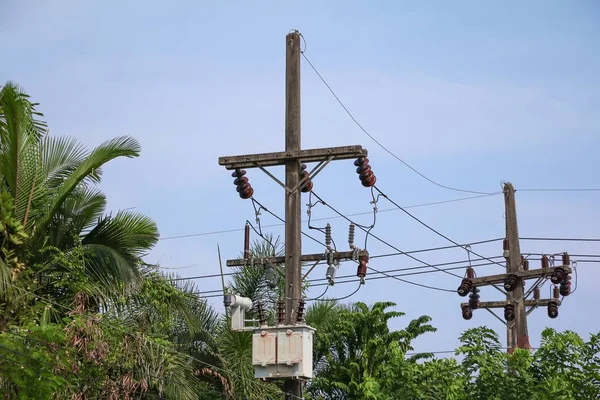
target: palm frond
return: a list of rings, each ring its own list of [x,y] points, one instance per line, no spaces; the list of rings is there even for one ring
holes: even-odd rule
[[[136,264],[125,258],[121,252],[111,247],[100,244],[84,244],[85,256],[85,271],[90,280],[97,284],[103,285],[107,288],[116,287],[120,281],[127,284],[139,283],[139,275],[136,266]]]
[[[309,306],[306,312],[306,317],[305,319],[307,324],[317,329],[317,331],[329,324],[335,323],[336,319],[335,317],[339,315],[343,310],[336,300],[327,300],[316,302]]]
[[[91,229],[101,217],[106,207],[106,196],[98,188],[84,186],[74,192],[72,196],[69,196],[63,205],[63,213],[69,218],[73,231],[81,234],[85,234],[87,230]]]
[[[106,197],[101,191],[93,187],[89,187],[85,185],[80,185],[80,187],[67,198],[60,209],[55,215],[48,228],[51,233],[46,240],[46,245],[53,246],[60,249],[65,250],[76,244],[79,236],[84,235],[94,226],[101,217],[105,209],[106,203]],[[42,260],[36,259],[40,263]]]
[[[148,217],[138,213],[124,211],[120,211],[114,217],[110,216],[106,216],[99,220],[96,226],[82,238],[82,242],[83,246],[94,245],[110,248],[117,252],[122,258],[128,262],[137,264],[142,256],[157,243],[159,236],[157,227],[154,221]]]
[[[83,180],[97,173],[96,171],[104,164],[118,157],[126,157],[130,158],[139,156],[140,150],[139,143],[133,138],[124,136],[112,139],[104,143],[93,150],[84,161],[80,163],[74,171],[70,173],[61,186],[57,189],[56,194],[53,198],[46,214],[40,220],[36,230],[36,235],[42,235],[46,233],[47,228],[51,221],[54,215],[60,208],[69,195],[74,191]]]
[[[73,173],[82,162],[86,159],[89,154],[80,142],[73,138],[67,137],[59,137],[47,136],[41,141],[41,146],[43,170],[43,174],[46,186],[52,188],[56,188]],[[97,182],[99,177],[94,174],[88,176]]]
[[[0,299],[6,299],[6,295],[9,288],[12,282],[12,269],[0,257]]]
[[[20,221],[24,221],[27,212],[33,200],[37,200],[40,177],[39,168],[41,160],[41,156],[39,143],[46,130],[38,129],[41,123],[33,116],[37,114],[27,96],[19,87],[13,84],[7,84],[2,89],[0,95],[0,168],[6,187],[13,197],[15,202],[15,215]]]

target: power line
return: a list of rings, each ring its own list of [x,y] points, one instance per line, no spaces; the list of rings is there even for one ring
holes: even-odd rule
[[[502,240],[502,238],[497,238],[495,239],[491,239],[478,241],[467,244],[457,246],[457,245],[435,247],[408,251],[404,252],[389,253],[370,256],[370,259],[384,258],[419,253],[437,251],[461,247],[469,245],[470,246],[494,242]],[[221,274],[217,273],[215,274],[210,274],[181,278],[170,278],[169,280],[174,282],[179,281],[198,279],[216,278],[221,277]],[[430,264],[415,267],[411,267],[411,269],[422,268],[432,268],[436,266],[441,266],[459,263],[469,263],[468,259],[463,261],[458,261]],[[225,276],[231,276],[239,274],[239,272],[229,272],[222,275]],[[398,270],[388,270],[384,272],[393,272]],[[314,280],[308,280],[308,282],[314,282]],[[501,258],[500,256],[491,258]],[[476,259],[472,261],[479,261]]]
[[[397,207],[406,214],[419,223],[436,234],[450,242],[459,247],[461,247],[479,257],[492,261],[484,256],[483,256],[464,247],[452,239],[438,231],[409,212],[394,201],[385,194],[379,188],[375,187],[378,192],[391,203]],[[504,268],[505,266],[497,262],[493,261],[494,263]]]
[[[429,266],[431,265],[410,255],[402,252],[402,251],[379,238],[371,233],[370,235],[391,247],[407,256],[423,263]],[[264,210],[271,215],[282,222],[285,222],[285,220],[274,213],[253,198],[253,201],[257,204]],[[322,245],[326,248],[326,244],[311,236],[302,231],[301,233],[305,236]],[[400,280],[406,283],[423,287],[427,286],[404,280]],[[327,205],[322,199],[313,192],[313,194],[320,200],[322,204]],[[364,231],[369,232],[359,224],[354,224]],[[460,278],[460,276],[452,273],[444,271],[449,274]],[[449,290],[445,289],[435,288],[437,290]],[[353,222],[350,220],[344,216],[348,221]],[[329,206],[332,210],[337,211]],[[442,272],[444,270],[438,269]],[[433,288],[432,286],[428,288]]]
[[[428,289],[446,292],[455,293],[456,293],[456,290],[447,289],[418,283],[409,281],[408,280],[402,279],[396,276],[390,275],[378,270],[371,267],[368,268],[380,274],[382,274],[389,278],[390,278],[409,284],[421,287]],[[442,270],[442,271],[447,272],[447,271]],[[433,272],[435,271],[430,271]]]
[[[456,244],[448,246],[443,246],[418,250],[407,251],[405,252],[392,253],[380,255],[371,256],[370,258],[379,258],[400,255],[411,254],[434,251],[450,249],[459,247],[463,248],[466,246],[470,246],[490,243],[500,241],[505,238],[496,238],[494,239],[490,239],[472,242],[467,243],[460,245],[461,244]]]
[[[413,271],[417,270],[418,272],[399,275],[397,276],[403,276],[423,274],[441,272],[437,270],[420,271],[431,267],[425,266],[412,266],[408,267],[378,271],[377,273],[382,274],[386,273],[388,274],[392,273],[409,271]],[[461,260],[459,261],[455,261],[433,264],[438,267],[443,266],[455,265],[460,264],[467,264],[469,260]],[[494,265],[494,264],[490,262],[470,265],[473,267],[476,267]],[[326,280],[325,278],[317,278],[312,280],[308,280],[309,283],[320,282]],[[447,271],[461,269],[464,267],[460,266],[460,267],[445,268],[442,270]],[[355,275],[344,275],[342,276],[338,276],[337,279],[351,278]],[[503,256],[492,257],[495,258],[503,258]],[[482,259],[475,259],[474,261],[482,261]],[[369,280],[374,280],[375,278],[370,277]],[[383,277],[377,277],[379,279]]]
[[[400,280],[399,277],[419,275],[440,272],[439,269],[424,271],[420,271],[420,269],[428,268],[426,266],[417,266],[391,270],[384,270],[382,271],[369,268],[382,276],[369,276],[366,282],[384,279],[393,279]],[[429,289],[436,290],[446,291],[455,293],[457,291],[448,289],[438,288],[407,281],[406,283],[424,287]],[[205,293],[219,292],[219,294],[213,294],[202,297],[206,298],[222,297],[222,289],[207,291]],[[465,264],[467,260],[463,260],[461,261],[455,261],[437,264],[435,266],[458,264]],[[496,263],[492,261],[483,263],[470,265],[474,268],[485,266],[495,265]],[[357,279],[353,279],[349,280],[341,281],[336,280],[335,285],[347,284],[348,283],[355,283]],[[592,260],[584,260],[574,260],[578,263],[600,263],[600,259]],[[311,285],[311,287],[317,287],[329,285],[328,281],[327,282],[317,283]],[[390,275],[391,272],[407,271],[412,269],[419,271]],[[464,267],[460,266],[443,269],[445,271],[463,269]],[[356,277],[354,275],[338,276],[337,279],[354,278]],[[313,282],[325,281],[327,279],[321,278],[308,281]],[[471,261],[483,261],[488,259],[476,259]],[[489,257],[492,258],[503,258],[503,256]],[[199,291],[197,295],[203,295]],[[600,255],[594,255],[596,256],[600,258]]]
[[[455,188],[441,184],[431,179],[413,167],[386,147],[365,129],[357,120],[337,95],[330,85],[327,82],[303,51],[302,55],[307,62],[337,101],[353,121],[360,129],[364,133],[381,148],[393,157],[399,161],[411,170],[429,182],[439,187],[449,190],[467,193],[486,195],[491,195],[492,193]]]
[[[433,270],[421,271],[429,266],[412,266],[402,268],[383,270],[372,270],[377,274],[384,275],[382,276],[370,276],[368,280],[374,280],[406,276],[419,275],[440,272],[439,270]],[[327,285],[329,285],[329,281],[325,278],[316,278],[305,281],[311,283],[311,287],[317,287]],[[467,264],[470,260],[462,260],[433,264],[436,266],[445,266],[461,264]],[[223,289],[207,290],[200,292],[194,292],[199,295],[217,293],[223,293]],[[484,266],[495,265],[489,261],[484,263],[476,264],[471,264],[471,267],[475,268]],[[355,275],[344,275],[340,276],[337,276],[336,279],[340,279],[355,278]],[[463,265],[458,267],[444,268],[445,271],[457,270],[464,269]],[[336,284],[339,284],[355,282],[355,279],[351,280],[345,281],[336,281]],[[391,276],[388,275],[392,273],[411,271],[415,271],[416,269],[417,272],[404,273]],[[491,258],[503,258],[503,256],[497,256]],[[475,259],[474,261],[483,261],[483,259]],[[185,279],[193,279],[191,278],[182,278]]]
[[[430,264],[405,252],[404,252],[395,246],[384,240],[380,238],[376,235],[372,233],[369,233],[372,237],[391,248],[395,250],[400,254],[405,255],[410,258],[418,262],[420,262],[428,266],[432,266]],[[367,232],[367,230],[340,212],[332,206],[326,202],[319,196],[313,191],[313,195],[322,202],[321,203],[329,208],[341,217],[345,219],[349,222],[355,225],[359,228],[365,232]],[[461,276],[452,273],[446,272],[446,273],[451,275],[455,277],[462,278]]]
[[[600,242],[600,238],[553,238],[533,237],[527,237],[523,238],[519,238],[522,240],[537,241],[557,241],[586,242]]]
[[[499,193],[486,194],[446,200],[404,206],[405,209],[413,208],[417,208],[444,204],[476,199],[497,195],[503,192],[497,192]],[[158,240],[170,240],[194,237],[206,236],[236,232],[240,232],[244,230],[244,228],[233,228],[231,229],[219,230],[196,233],[162,237]],[[332,217],[312,218],[312,221],[318,221],[335,219],[343,217],[337,216],[330,216]],[[346,214],[348,216],[372,215],[372,212],[356,212],[358,213]],[[387,209],[378,209],[379,213],[384,212],[397,211],[397,208],[391,208]],[[264,225],[262,227],[275,227],[284,226],[284,223]],[[307,222],[307,220],[303,220],[302,222]]]
[[[382,271],[371,268],[375,273],[382,276],[374,276],[370,275],[367,281],[372,281],[382,279],[396,279],[404,282],[405,280],[397,279],[401,277],[419,275],[440,272],[437,270],[420,271],[421,269],[428,268],[427,266],[414,266],[412,267],[408,267]],[[311,287],[317,287],[329,285],[327,278],[318,278],[307,281],[311,283]],[[427,285],[420,284],[413,282],[407,281],[404,283],[412,284],[426,288],[436,290],[455,292],[455,290],[443,289]],[[204,293],[219,293],[214,295],[204,296],[208,298],[213,297],[218,297],[222,295],[222,289],[198,292],[196,294],[201,295]],[[469,260],[461,260],[436,264],[436,266],[462,264],[466,264]],[[355,283],[356,279],[342,281],[336,280],[335,285],[351,283]],[[494,263],[486,262],[484,263],[470,265],[474,268],[492,265]],[[335,279],[357,278],[355,275],[345,275],[343,276],[339,276]],[[462,266],[443,269],[448,271],[453,270],[464,269],[464,267]],[[393,272],[403,272],[405,273],[391,275]],[[419,270],[415,272],[407,272],[405,271]],[[503,258],[503,256],[496,256],[495,258]],[[475,261],[484,261],[481,259],[476,259]]]
[[[426,354],[454,354],[459,350],[457,349],[453,350],[432,351],[417,352],[415,351],[405,353],[405,356],[410,356]],[[495,347],[496,350],[507,350],[512,348],[504,347]],[[534,350],[538,350],[540,348],[531,347],[530,349]]]
[[[283,223],[285,223],[285,220],[274,213],[267,208],[259,202],[253,198],[253,202],[254,201],[265,211]],[[322,245],[322,246],[326,247],[325,243],[306,233],[302,231],[302,235],[303,235],[317,243]]]
[[[596,257],[600,257],[600,255],[592,254],[570,254],[569,252],[570,257],[589,257],[593,258]],[[545,255],[550,256],[553,254],[534,253],[522,253],[525,255],[541,256]],[[554,256],[557,256],[563,253],[557,253],[559,254],[554,254]]]
[[[541,188],[537,189],[533,188],[535,189],[518,189],[515,191],[528,192],[591,192],[600,191],[600,188]]]
[[[362,288],[363,284],[362,282],[358,285],[357,289],[348,295],[342,297],[336,298],[319,299],[323,296],[322,295],[312,299],[308,299],[308,300],[319,301],[339,301],[347,299],[351,297],[357,293],[361,288]],[[329,287],[328,285],[328,287],[325,292],[326,292]]]

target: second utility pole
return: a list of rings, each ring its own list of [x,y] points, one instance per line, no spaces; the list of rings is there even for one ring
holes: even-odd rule
[[[301,274],[301,194],[300,190],[285,190],[285,270],[286,324],[293,324],[293,311],[302,295],[301,288],[302,279]],[[301,147],[301,102],[300,79],[300,35],[296,33],[291,33],[286,36],[286,98],[285,121],[285,152],[299,151]],[[285,185],[289,188],[296,188],[300,181],[300,162],[296,157],[287,161],[285,165]],[[287,399],[295,399],[302,398],[302,381],[295,379],[286,379],[284,386]]]
[[[512,324],[507,324],[507,331],[508,351],[512,352],[514,348],[529,349],[531,348],[529,341],[527,322],[527,315],[525,307],[525,298],[524,293],[523,280],[519,278],[515,290],[507,292],[507,302],[515,302],[515,318]],[[508,243],[509,256],[507,262],[507,274],[523,271],[522,260],[520,249],[516,208],[515,193],[514,186],[510,183],[505,183],[504,188],[506,223],[506,231]]]

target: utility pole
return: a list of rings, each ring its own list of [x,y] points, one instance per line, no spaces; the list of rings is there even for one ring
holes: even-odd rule
[[[302,318],[304,303],[302,296],[302,274],[302,262],[327,261],[329,282],[333,284],[335,271],[340,261],[353,260],[359,263],[357,275],[364,284],[369,254],[350,243],[351,251],[333,251],[327,242],[331,240],[331,230],[327,230],[325,252],[302,255],[301,232],[301,193],[312,190],[312,179],[333,160],[356,159],[357,172],[364,188],[375,185],[375,178],[367,161],[368,151],[359,145],[301,150],[301,110],[300,69],[301,53],[299,32],[295,31],[286,35],[286,65],[285,152],[219,157],[219,164],[232,171],[238,193],[242,199],[251,199],[254,193],[243,168],[258,168],[279,184],[285,191],[285,256],[253,259],[245,248],[243,259],[226,260],[227,266],[262,267],[269,265],[285,264],[285,301],[277,326],[267,326],[265,317],[260,317],[260,327],[246,327],[244,317],[248,299],[225,296],[225,303],[233,306],[238,317],[235,326],[236,331],[253,331],[253,362],[256,379],[284,379],[285,399],[296,400],[302,398],[303,380],[312,378],[312,333],[315,329],[304,324]],[[283,183],[266,168],[275,166],[285,166],[285,183]],[[308,173],[305,163],[317,162],[316,166]],[[353,239],[355,226],[350,227]]]
[[[529,340],[527,322],[527,316],[538,307],[543,306],[547,307],[549,318],[556,318],[558,314],[558,308],[561,304],[560,295],[567,296],[571,293],[570,281],[572,270],[569,254],[565,252],[561,256],[559,265],[555,265],[554,256],[543,255],[541,259],[541,268],[535,269],[529,269],[529,260],[521,255],[519,239],[514,185],[505,182],[504,189],[506,224],[506,237],[503,242],[504,256],[506,260],[506,273],[476,278],[474,271],[471,267],[467,268],[466,276],[457,290],[458,294],[463,297],[469,295],[469,302],[461,303],[462,315],[464,319],[468,320],[472,319],[472,311],[476,309],[486,309],[507,326],[507,349],[510,354],[515,348],[532,349]],[[479,301],[478,287],[495,285],[502,283],[506,297],[506,301]],[[549,277],[554,286],[552,298],[546,299],[540,299],[540,288]],[[533,279],[537,279],[529,290],[525,291],[523,282]],[[492,310],[498,308],[504,308],[504,319],[497,316]],[[527,299],[531,294],[534,299]]]
[[[293,311],[301,296],[301,193],[299,189],[285,193],[285,251],[286,265],[285,276],[286,314],[286,324],[291,324]],[[286,36],[286,73],[285,77],[286,91],[285,130],[285,152],[291,152],[299,151],[301,147],[301,103],[300,72],[300,35],[295,33],[291,33]],[[300,180],[300,163],[298,159],[289,159],[285,165],[285,184],[287,188],[295,188]],[[291,391],[297,392],[301,382],[293,381],[288,381]]]
[[[522,259],[520,250],[515,195],[515,190],[513,184],[506,182],[504,186],[505,212],[506,227],[509,255],[507,262],[507,273],[510,274],[523,271]],[[515,318],[513,328],[509,327],[512,331],[510,338],[511,342],[508,344],[508,348],[512,349],[516,347],[524,349],[530,349],[527,321],[527,317],[525,308],[524,281],[518,276],[515,289],[512,291],[507,292],[507,301],[512,302],[516,305],[515,310]]]

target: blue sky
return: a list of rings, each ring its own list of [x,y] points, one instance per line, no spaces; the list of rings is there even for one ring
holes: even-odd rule
[[[117,135],[132,135],[142,143],[142,156],[135,160],[119,160],[106,167],[102,185],[112,210],[132,207],[156,219],[163,237],[242,228],[246,219],[255,220],[251,204],[237,197],[229,173],[217,165],[218,156],[283,150],[285,34],[297,28],[307,40],[306,53],[354,115],[378,140],[428,177],[446,185],[480,191],[500,191],[502,181],[512,181],[517,189],[599,187],[598,164],[600,87],[600,6],[596,1],[517,1],[407,2],[305,1],[295,7],[283,2],[158,2],[108,1],[0,2],[0,79],[17,81],[39,102],[54,135],[73,135],[91,147]],[[302,67],[302,144],[303,148],[361,144],[368,149],[379,188],[403,206],[465,197],[430,184],[390,156],[358,129],[304,61]],[[369,281],[351,300],[368,302],[392,301],[408,316],[392,324],[397,328],[426,313],[440,331],[417,342],[419,352],[454,349],[459,334],[468,327],[486,324],[498,330],[504,342],[504,326],[481,309],[470,322],[461,319],[459,295],[422,289],[390,279]],[[521,237],[599,237],[600,192],[522,192],[516,193]],[[412,213],[458,242],[465,243],[504,236],[502,195],[411,209]],[[242,232],[163,240],[148,258],[166,267],[194,265],[178,271],[183,277],[218,273],[216,246],[219,242],[225,259],[237,257],[243,245]],[[584,336],[600,330],[597,314],[600,264],[580,264],[578,290],[561,306],[559,318],[551,321],[542,308],[529,316],[530,339],[535,347],[544,326],[574,330]],[[369,212],[370,192],[359,183],[350,160],[331,165],[315,179],[315,192],[344,213]],[[398,211],[380,212],[374,233],[405,251],[450,244]],[[283,191],[260,171],[248,173],[258,201],[283,217]],[[598,243],[522,242],[522,252],[600,254]],[[407,277],[421,283],[455,290],[460,280],[440,272]],[[394,269],[419,265],[405,256],[371,260],[374,269]],[[467,259],[463,249],[418,255],[429,263]],[[348,224],[341,219],[330,219],[336,241],[345,244]],[[487,257],[502,255],[500,242],[472,248]],[[327,293],[338,298],[353,292],[355,285],[337,285]],[[197,280],[199,290],[219,289],[220,279]],[[371,255],[394,251],[370,238]],[[334,216],[324,206],[314,207],[313,218]],[[490,288],[482,290],[482,300],[498,299],[499,294]],[[304,252],[322,252],[319,246],[305,240]],[[499,266],[479,269],[479,275],[501,272]],[[355,266],[344,263],[339,274],[353,274]],[[279,222],[263,212],[261,222],[266,225]],[[268,229],[276,235],[284,234],[281,226]],[[369,224],[369,215],[352,217]],[[317,269],[312,278],[324,276],[324,269]],[[381,199],[380,209],[394,207]],[[221,299],[210,299],[219,308]],[[320,287],[308,295],[319,295]]]

